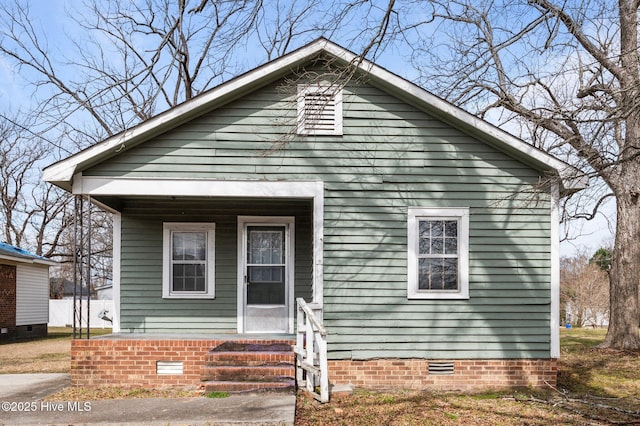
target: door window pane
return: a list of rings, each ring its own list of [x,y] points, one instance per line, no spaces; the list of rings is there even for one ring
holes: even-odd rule
[[[249,234],[247,248],[248,264],[283,264],[285,255],[284,242],[284,229],[276,227],[249,227],[248,234]]]
[[[251,305],[270,304],[285,304],[286,273],[285,256],[285,228],[280,226],[249,226],[247,232],[247,303]]]

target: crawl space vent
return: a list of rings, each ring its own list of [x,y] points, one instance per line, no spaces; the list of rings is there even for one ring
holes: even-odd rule
[[[428,362],[428,371],[430,375],[447,375],[454,374],[454,362]]]
[[[183,362],[175,361],[157,361],[156,368],[156,372],[158,375],[183,374]]]

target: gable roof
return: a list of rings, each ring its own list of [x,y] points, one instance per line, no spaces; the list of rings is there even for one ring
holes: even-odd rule
[[[322,54],[327,55],[344,65],[356,65],[359,71],[367,74],[369,82],[474,137],[539,170],[555,172],[559,175],[563,191],[574,191],[587,187],[587,179],[581,172],[564,162],[485,121],[438,97],[409,81],[367,60],[362,60],[354,53],[324,38],[320,38],[292,52],[256,68],[222,84],[133,127],[53,164],[44,169],[43,180],[70,191],[74,175],[119,153],[124,149],[128,149],[247,94],[288,74],[295,68],[308,62]]]
[[[31,263],[52,266],[58,263],[45,257],[37,255],[20,248],[4,243],[0,242],[0,260],[3,260],[20,263]]]

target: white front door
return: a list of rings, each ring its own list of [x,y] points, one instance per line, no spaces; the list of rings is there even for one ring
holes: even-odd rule
[[[238,296],[242,303],[239,307],[239,331],[246,333],[291,333],[293,324],[292,300],[293,296],[293,243],[294,222],[292,217],[239,217],[239,263]]]

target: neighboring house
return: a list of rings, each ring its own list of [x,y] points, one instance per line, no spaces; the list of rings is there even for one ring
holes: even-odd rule
[[[75,284],[75,292],[74,290],[74,282],[65,278],[55,277],[51,279],[51,298],[54,299],[78,299],[86,300],[88,295],[88,290],[79,283]],[[104,285],[94,287],[91,297],[92,300],[112,300],[112,284],[106,284]]]
[[[609,324],[609,310],[605,308],[585,308],[579,309],[571,302],[567,302],[565,309],[565,319],[566,325],[577,327],[606,328]]]
[[[114,337],[73,343],[74,384],[197,385],[203,369],[213,368],[215,354],[233,350],[232,341],[291,343],[296,332],[309,330],[296,344],[299,353],[304,342],[316,341],[320,368],[307,368],[306,377],[319,375],[326,355],[330,382],[369,387],[414,387],[465,388],[555,384],[559,342],[558,197],[581,188],[585,185],[568,165],[389,72],[322,38],[308,45],[227,82],[141,124],[46,168],[43,178],[114,213]],[[343,86],[332,84],[338,65],[354,71],[352,79]],[[310,309],[295,311],[298,297],[306,300]],[[217,371],[210,387],[230,379]],[[324,79],[309,80],[334,66]]]
[[[56,262],[5,243],[0,243],[0,340],[17,338],[46,336],[49,313],[49,267],[57,264]]]
[[[73,300],[73,298],[86,300],[87,296],[87,291],[86,287],[82,287],[79,283],[74,286],[73,281],[65,278],[53,277],[51,280],[51,298],[54,299]]]

